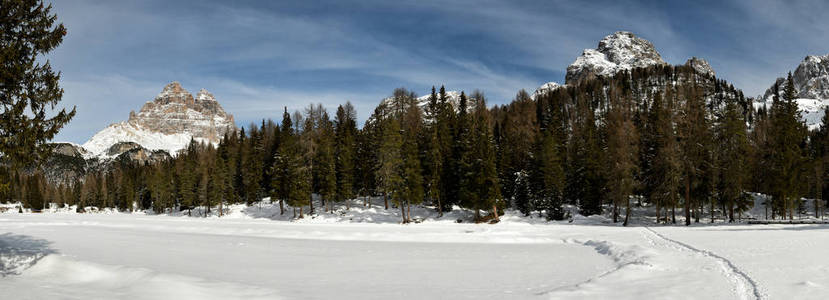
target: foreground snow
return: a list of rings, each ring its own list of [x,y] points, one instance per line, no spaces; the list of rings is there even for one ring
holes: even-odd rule
[[[578,219],[573,223],[549,223],[508,213],[498,225],[455,223],[468,217],[462,210],[438,219],[426,209],[414,208],[412,215],[427,221],[419,224],[399,225],[396,210],[379,207],[352,209],[291,222],[272,205],[231,208],[225,218],[113,213],[77,214],[55,210],[41,214],[8,212],[0,215],[0,292],[7,299],[88,299],[92,298],[149,299],[272,299],[276,298],[347,299],[514,298],[717,299],[819,299],[829,292],[829,268],[823,261],[825,249],[829,248],[829,225],[793,225],[647,226],[623,227],[604,223],[602,218]]]

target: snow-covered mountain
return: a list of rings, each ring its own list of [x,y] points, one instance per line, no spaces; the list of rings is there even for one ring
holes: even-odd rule
[[[563,86],[561,85],[556,82],[549,82],[542,85],[534,91],[532,95],[529,97],[534,100],[535,100],[540,96],[547,93],[551,92]]]
[[[792,74],[792,77],[797,95],[796,101],[801,112],[802,117],[810,129],[814,129],[820,126],[825,108],[829,107],[829,54],[822,56],[807,56],[797,67]],[[771,107],[773,96],[774,83],[763,95],[758,97],[755,106],[762,106]],[[779,90],[781,97],[783,89],[788,83],[785,77],[779,77],[774,84],[779,84]]]
[[[131,112],[128,120],[110,125],[94,135],[91,139],[82,145],[92,156],[105,157],[111,157],[114,152],[109,150],[114,145],[124,142],[131,142],[149,150],[163,150],[174,156],[178,150],[185,148],[192,138],[200,142],[217,143],[228,130],[235,130],[233,116],[225,112],[213,95],[203,89],[199,92],[195,98],[177,82],[172,82],[163,88],[162,92],[151,101],[146,102],[138,113]]]
[[[446,98],[447,102],[451,104],[456,109],[460,100],[461,92],[457,91],[446,91]],[[418,106],[422,109],[424,109],[428,106],[429,102],[430,94],[427,94],[416,98]],[[398,101],[394,101],[394,97],[389,97],[382,100],[381,103],[382,104],[388,105],[391,110],[395,110],[395,106],[400,104]],[[467,97],[470,95],[466,95]]]
[[[611,76],[620,71],[640,67],[645,67],[658,64],[667,64],[662,59],[660,55],[655,49],[652,43],[635,35],[631,32],[619,31],[607,36],[600,41],[596,49],[585,49],[583,52],[567,69],[565,80],[566,84],[573,84],[583,79],[592,76]]]
[[[535,99],[542,94],[547,93],[568,85],[573,85],[584,79],[596,76],[613,76],[620,71],[656,65],[667,65],[652,43],[630,32],[620,31],[604,37],[598,44],[597,49],[585,49],[567,69],[565,77],[565,86],[553,81],[542,85],[533,92],[530,98]],[[686,61],[685,65],[693,67],[699,74],[716,75],[713,69],[705,59],[693,57]]]

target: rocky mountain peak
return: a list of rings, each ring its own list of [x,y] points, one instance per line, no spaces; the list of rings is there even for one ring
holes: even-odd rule
[[[120,142],[133,142],[149,150],[165,150],[174,155],[177,150],[185,147],[192,137],[199,141],[217,143],[227,131],[236,130],[233,116],[225,112],[213,94],[204,89],[200,90],[196,97],[182,87],[179,82],[175,81],[166,85],[158,95],[151,101],[146,102],[138,112],[130,112],[128,121],[113,124],[98,133],[83,146],[97,155],[108,155],[107,150],[113,145]]]
[[[814,99],[829,100],[829,54],[822,56],[817,56],[811,55],[805,57],[792,74],[794,85],[798,98],[809,99]],[[773,94],[773,84],[763,95],[763,99],[769,99]],[[780,77],[775,82],[780,85],[780,91],[787,83],[785,77]]]
[[[596,49],[585,49],[581,56],[576,59],[574,63],[568,66],[565,78],[566,84],[572,84],[586,78],[593,76],[611,76],[622,70],[659,64],[665,64],[660,55],[655,49],[652,43],[635,35],[631,32],[619,31],[605,37],[600,41]]]
[[[216,101],[215,97],[209,92],[205,89],[201,89],[198,93],[196,97],[196,100],[199,101]]]
[[[554,91],[563,86],[555,82],[549,82],[544,84],[535,90],[530,97],[530,98],[534,100],[538,98],[540,96],[546,93],[548,93]]]
[[[693,57],[686,61],[685,65],[694,68],[698,74],[707,74],[711,76],[716,76],[716,73],[706,60],[701,58]]]

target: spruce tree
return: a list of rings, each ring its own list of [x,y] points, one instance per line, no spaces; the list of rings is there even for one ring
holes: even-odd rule
[[[699,199],[706,196],[704,183],[706,174],[706,165],[712,160],[709,152],[710,136],[709,132],[710,126],[706,113],[705,102],[697,85],[693,83],[683,89],[684,104],[682,108],[678,126],[681,154],[684,184],[684,201],[685,224],[690,225],[692,216],[690,211],[698,206]]]
[[[395,118],[390,118],[383,121],[382,130],[383,134],[379,154],[379,168],[377,172],[377,181],[379,190],[383,193],[384,197],[391,197],[393,201],[400,201],[405,197],[403,193],[404,180],[401,176],[404,162],[403,154],[401,153],[403,142],[401,135],[401,130],[399,121]],[[404,213],[402,217],[404,223],[407,221]]]
[[[630,213],[630,197],[633,193],[636,185],[636,174],[638,170],[638,133],[631,117],[631,105],[629,95],[613,89],[611,99],[611,108],[607,118],[607,173],[607,195],[613,204],[612,213],[613,223],[618,222],[620,206],[626,207],[624,225],[628,224]]]
[[[728,210],[728,216],[729,222],[733,222],[735,209],[739,207],[741,201],[744,197],[743,187],[747,175],[746,160],[748,143],[746,137],[746,123],[744,117],[739,111],[736,103],[729,101],[724,108],[724,112],[719,123],[718,134],[719,155],[721,156],[720,163],[720,186],[719,190],[726,206]]]
[[[53,138],[63,126],[69,122],[75,114],[75,107],[70,112],[63,108],[50,117],[46,114],[52,112],[62,98],[63,90],[59,85],[60,73],[54,72],[48,59],[44,59],[45,55],[55,49],[62,41],[67,32],[63,24],[56,24],[57,16],[51,13],[51,5],[44,6],[43,1],[15,1],[3,0],[0,4],[0,53],[2,53],[2,72],[0,72],[0,100],[0,155],[7,159],[15,169],[36,164],[47,157],[50,151],[44,144]]]
[[[335,147],[336,169],[336,183],[337,185],[336,200],[340,202],[345,201],[347,210],[350,208],[349,201],[354,197],[355,183],[355,153],[357,148],[356,141],[357,128],[356,127],[356,113],[350,102],[346,102],[345,106],[339,106],[337,110],[335,121]]]

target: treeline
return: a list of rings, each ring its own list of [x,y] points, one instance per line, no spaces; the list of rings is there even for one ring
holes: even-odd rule
[[[481,91],[450,98],[443,87],[433,90],[423,103],[412,92],[399,88],[376,108],[360,129],[355,111],[349,102],[338,107],[333,117],[320,105],[311,105],[302,112],[284,113],[280,124],[267,120],[224,137],[217,146],[193,143],[171,160],[145,166],[123,159],[104,171],[88,173],[81,181],[66,185],[50,185],[38,174],[7,174],[14,182],[2,193],[6,201],[22,200],[29,207],[39,207],[46,201],[89,207],[112,207],[121,210],[146,209],[163,212],[205,207],[208,211],[232,203],[254,203],[267,196],[279,203],[282,213],[289,210],[296,217],[333,210],[334,203],[352,203],[345,200],[382,196],[386,210],[392,204],[401,210],[402,222],[410,221],[409,206],[425,203],[442,213],[460,207],[474,210],[477,221],[496,220],[505,208],[514,208],[525,214],[537,213],[554,220],[569,218],[567,206],[576,207],[582,215],[607,214],[616,222],[628,223],[632,206],[653,206],[657,222],[676,223],[678,213],[687,225],[703,218],[734,220],[755,204],[748,191],[771,195],[769,203],[765,203],[767,218],[792,218],[806,210],[802,197],[816,198],[814,212],[821,215],[826,201],[826,165],[829,160],[829,134],[825,125],[811,133],[800,119],[793,86],[777,86],[773,106],[756,108],[732,85],[684,66],[656,66],[625,71],[609,78],[595,77],[533,97],[521,90],[510,104],[490,107]]]

